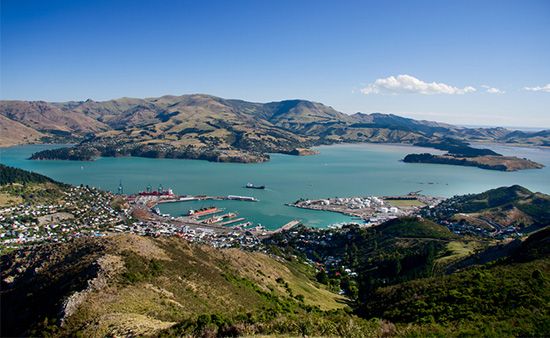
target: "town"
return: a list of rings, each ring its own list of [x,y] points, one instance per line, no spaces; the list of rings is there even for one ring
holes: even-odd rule
[[[158,204],[178,201],[201,200],[239,200],[251,202],[257,201],[252,197],[232,195],[226,196],[176,196],[170,188],[166,190],[161,187],[154,191],[149,187],[144,191],[134,195],[124,195],[121,189],[115,194],[86,186],[69,186],[62,189],[60,195],[51,198],[49,203],[21,203],[0,208],[0,251],[7,251],[18,247],[39,244],[45,242],[64,242],[74,238],[86,236],[103,236],[119,233],[132,233],[145,236],[178,236],[192,242],[202,243],[221,248],[230,247],[238,247],[246,249],[257,249],[261,244],[260,238],[293,226],[300,222],[294,221],[275,231],[268,231],[260,226],[256,226],[233,213],[221,214],[224,210],[212,207],[205,210],[198,210],[187,216],[175,217],[159,214]]]
[[[94,188],[83,186],[76,186],[65,189],[64,194],[57,203],[45,204],[31,204],[25,203],[0,209],[0,240],[2,245],[8,248],[26,244],[37,243],[45,241],[58,242],[66,241],[68,238],[84,236],[102,236],[109,232],[115,225],[123,222],[125,212],[117,206],[118,202],[111,193],[105,192]]]

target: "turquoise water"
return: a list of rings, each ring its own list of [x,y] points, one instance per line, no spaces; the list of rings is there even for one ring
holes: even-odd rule
[[[398,161],[407,154],[413,152],[426,152],[428,149],[397,145],[362,144],[327,146],[319,147],[320,155],[304,157],[274,154],[270,162],[257,164],[211,163],[207,161],[134,158],[101,158],[93,162],[53,161],[34,161],[26,160],[33,152],[54,147],[50,145],[32,145],[0,149],[0,162],[9,165],[41,173],[63,182],[74,184],[86,184],[115,192],[121,179],[126,193],[134,193],[144,189],[148,183],[155,188],[160,184],[173,188],[177,194],[236,195],[255,196],[260,202],[240,202],[234,201],[212,202],[185,202],[161,205],[161,211],[175,215],[184,214],[188,209],[203,206],[216,205],[269,228],[276,228],[293,219],[300,219],[309,226],[322,227],[335,223],[350,221],[352,218],[335,213],[313,211],[293,208],[283,205],[301,198],[319,198],[339,196],[404,194],[420,190],[426,194],[441,196],[478,192],[504,185],[520,184],[532,190],[550,193],[550,150],[545,149],[491,146],[496,151],[504,154],[530,158],[546,165],[544,169],[513,172],[499,172],[466,167],[429,164],[409,164]],[[265,191],[242,188],[248,182],[266,186]]]

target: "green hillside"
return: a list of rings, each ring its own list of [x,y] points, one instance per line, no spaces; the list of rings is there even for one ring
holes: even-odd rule
[[[494,336],[548,336],[550,332],[550,282],[548,278],[550,274],[550,263],[548,247],[550,231],[547,229],[528,238],[513,256],[496,263],[467,269],[450,275],[416,280],[389,287],[380,288],[373,292],[359,308],[363,316],[383,318],[398,323],[415,323],[419,325],[413,331],[421,335],[433,334],[447,336],[481,335]]]
[[[446,228],[429,220],[423,220],[416,218],[400,218],[388,221],[375,228],[381,238],[389,239],[400,238],[425,238],[447,240],[459,238]]]
[[[444,201],[434,208],[426,211],[424,215],[439,221],[451,220],[456,222],[494,230],[495,227],[516,227],[522,230],[536,229],[550,224],[550,196],[542,193],[536,193],[518,185],[493,189],[482,193],[456,196]]]
[[[335,317],[346,305],[345,298],[330,292],[323,286],[309,279],[314,273],[309,266],[294,262],[285,262],[260,253],[245,252],[236,249],[222,250],[190,244],[183,240],[175,238],[154,239],[129,235],[120,235],[105,238],[83,239],[64,244],[42,246],[32,251],[19,250],[2,256],[2,336],[28,335],[34,333],[42,335],[45,330],[64,336],[73,336],[78,333],[87,336],[124,335],[129,332],[136,334],[151,334],[167,328],[179,322],[196,320],[200,314],[216,314],[225,318],[239,315],[265,321],[292,320],[310,313],[322,319],[329,310]],[[299,326],[289,326],[288,333],[298,333]]]
[[[416,278],[432,276],[443,272],[446,266],[462,258],[462,254],[448,248],[457,245],[461,247],[471,246],[472,239],[462,239],[443,226],[428,220],[414,217],[406,217],[388,221],[373,228],[361,228],[357,226],[348,226],[338,230],[327,230],[299,228],[292,231],[275,235],[265,241],[266,245],[279,254],[296,255],[309,259],[324,266],[326,276],[318,277],[336,290],[341,288],[353,299],[359,302],[368,297],[371,291],[381,286],[395,284]],[[357,277],[352,278],[343,270],[347,269],[357,273]],[[485,247],[488,243],[475,241],[477,247]]]
[[[58,200],[63,197],[64,191],[68,186],[64,184],[55,181],[48,177],[35,173],[20,169],[7,166],[0,164],[0,207],[15,205],[22,203],[29,203],[33,204],[42,203],[54,203]]]

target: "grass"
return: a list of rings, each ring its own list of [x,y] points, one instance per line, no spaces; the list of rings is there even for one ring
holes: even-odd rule
[[[197,314],[220,314],[273,313],[289,313],[302,312],[309,308],[323,310],[342,309],[347,307],[345,298],[327,290],[325,286],[310,279],[314,273],[314,269],[298,261],[288,261],[280,260],[262,253],[241,251],[236,249],[222,250],[196,245],[174,238],[164,238],[158,239],[142,238],[131,246],[121,244],[122,238],[113,241],[115,249],[124,262],[124,269],[118,273],[116,278],[110,280],[108,288],[101,290],[80,305],[79,312],[66,322],[68,332],[85,326],[84,335],[108,335],[120,332],[104,324],[90,325],[91,320],[101,324],[104,319],[111,324],[114,313],[125,328],[133,332],[139,332],[140,323],[146,326],[193,320]],[[161,251],[154,257],[143,250],[145,246],[149,247],[147,252]]]
[[[439,266],[445,266],[453,262],[457,261],[470,255],[474,253],[478,249],[482,247],[480,243],[476,241],[471,241],[467,242],[463,241],[453,241],[446,244],[446,252],[444,256],[439,258],[434,263]]]
[[[6,207],[10,206],[17,205],[23,202],[23,200],[20,196],[4,192],[0,192],[0,207]]]

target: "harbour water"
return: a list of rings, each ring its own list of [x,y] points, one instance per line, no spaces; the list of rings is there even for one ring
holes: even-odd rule
[[[271,229],[277,228],[294,219],[299,219],[309,226],[323,227],[336,223],[354,221],[351,217],[329,212],[323,212],[293,208],[284,205],[300,198],[313,198],[374,195],[396,195],[416,191],[426,194],[446,197],[457,194],[474,193],[501,186],[519,184],[535,191],[550,193],[550,150],[546,149],[491,145],[490,148],[503,154],[529,158],[545,165],[544,169],[513,172],[501,172],[468,167],[428,164],[412,164],[399,162],[406,154],[414,152],[427,152],[429,149],[398,145],[362,144],[358,145],[339,145],[319,147],[320,155],[301,157],[273,154],[270,162],[255,164],[214,163],[204,161],[136,158],[101,158],[92,162],[58,161],[32,161],[27,159],[33,152],[55,147],[51,145],[29,145],[0,149],[0,163],[38,172],[65,183],[90,185],[115,192],[121,180],[125,193],[135,193],[144,189],[149,184],[155,189],[160,183],[165,187],[171,187],[177,194],[210,195],[243,195],[256,197],[260,202],[219,201],[183,202],[160,205],[161,212],[180,216],[191,209],[214,205]],[[265,190],[243,188],[248,182],[266,186]]]

